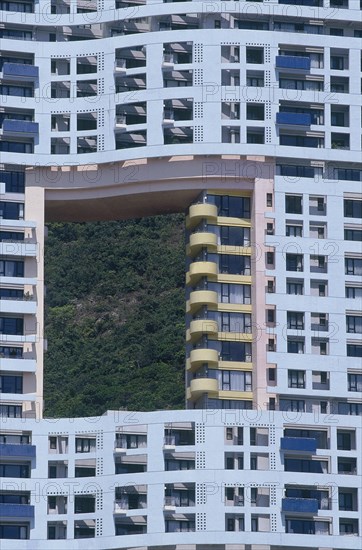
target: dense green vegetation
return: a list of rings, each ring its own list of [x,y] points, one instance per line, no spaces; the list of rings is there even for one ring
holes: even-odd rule
[[[46,247],[45,261],[46,303],[46,335],[49,349],[45,355],[45,416],[79,416],[103,414],[107,409],[150,410],[184,407],[184,258],[183,215],[173,215],[129,221],[82,224],[50,224]]]

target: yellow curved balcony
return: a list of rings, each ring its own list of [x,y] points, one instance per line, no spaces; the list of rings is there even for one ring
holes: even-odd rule
[[[213,320],[200,319],[191,321],[189,331],[190,339],[195,340],[204,334],[211,335],[217,335],[218,331],[218,327],[217,322]]]
[[[214,233],[208,232],[197,232],[199,233],[194,233],[190,235],[189,245],[189,249],[192,254],[196,253],[203,248],[207,247],[209,249],[217,250],[217,237]]]
[[[193,311],[202,306],[203,305],[208,305],[216,307],[218,303],[218,299],[217,292],[208,290],[198,290],[190,293],[189,304],[189,311]]]
[[[190,381],[190,391],[189,393],[192,400],[198,399],[201,395],[205,393],[212,394],[217,394],[218,390],[218,382],[216,379],[208,378],[197,378]]]
[[[190,264],[189,270],[189,274],[191,283],[199,278],[204,277],[216,277],[218,271],[216,262],[206,261],[197,261]]]
[[[195,349],[190,352],[190,356],[189,361],[190,369],[191,371],[195,370],[201,366],[201,365],[206,363],[210,366],[217,366],[218,362],[218,353],[216,350],[204,348],[198,348],[200,349]]]
[[[217,208],[215,205],[204,203],[196,204],[190,206],[189,210],[189,214],[186,223],[187,227],[192,227],[196,225],[203,219],[207,219],[210,221],[216,221],[217,217]]]

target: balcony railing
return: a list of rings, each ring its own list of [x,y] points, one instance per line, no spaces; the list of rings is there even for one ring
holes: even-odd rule
[[[9,76],[10,77],[19,77],[35,79],[38,78],[39,70],[37,66],[26,64],[15,63],[5,62],[2,67],[3,77]]]
[[[281,437],[281,450],[286,451],[293,451],[306,452],[312,454],[316,454],[317,442],[316,438],[292,437]]]
[[[0,503],[0,517],[5,518],[34,518],[34,506],[32,505],[24,504]]]
[[[278,68],[295,69],[309,71],[311,63],[309,57],[297,56],[276,56],[276,67]]]
[[[8,444],[0,443],[0,457],[26,457],[31,458],[36,456],[36,448],[34,445],[26,444]]]
[[[312,118],[310,114],[306,113],[299,113],[279,112],[276,116],[276,123],[280,125],[291,125],[306,126],[310,126],[312,122]]]
[[[287,497],[282,499],[282,512],[306,513],[314,515],[318,513],[318,500],[314,498],[295,498]]]
[[[39,127],[38,123],[29,121],[18,120],[8,119],[3,120],[2,128],[4,133],[13,133],[13,132],[21,134],[34,134],[34,135],[39,133]]]

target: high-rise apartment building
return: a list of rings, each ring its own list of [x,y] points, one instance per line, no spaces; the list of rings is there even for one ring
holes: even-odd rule
[[[361,3],[356,0],[213,1],[97,0],[15,0],[1,2],[0,131],[0,358],[1,423],[0,444],[0,537],[3,550],[145,549],[154,550],[356,550],[361,547],[362,359],[362,162],[361,151],[362,101]],[[45,222],[119,219],[174,211],[186,211],[186,410],[145,413],[109,411],[100,418],[42,420],[43,353],[47,345],[43,335]]]

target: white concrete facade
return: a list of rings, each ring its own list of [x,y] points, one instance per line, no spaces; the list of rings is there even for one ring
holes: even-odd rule
[[[1,442],[0,536],[2,549],[116,549],[215,550],[358,549],[361,544],[362,299],[361,6],[358,0],[290,0],[255,2],[53,0],[1,2],[0,133],[0,312]],[[188,227],[187,407],[201,410],[148,413],[109,412],[101,418],[43,420],[43,353],[47,346],[43,331],[45,220],[82,221],[116,219],[160,213],[197,210],[201,195],[206,210]],[[250,198],[249,216],[223,214],[209,208],[214,196]],[[250,301],[239,304],[223,300],[223,285],[250,285]],[[237,313],[252,323],[241,334],[219,325],[220,315]],[[250,267],[245,275],[228,271],[219,263],[221,255],[246,257]],[[223,356],[218,346],[235,338],[246,345],[242,359]],[[218,240],[221,228],[245,230],[243,245]],[[175,447],[173,431],[185,442]],[[238,371],[234,388],[227,376]],[[122,447],[113,447],[118,432]]]
[[[255,411],[198,410],[145,413],[110,411],[102,417],[34,421],[9,419],[2,427],[9,451],[1,462],[30,464],[27,478],[3,477],[0,493],[29,495],[28,505],[20,505],[14,513],[18,523],[28,526],[29,540],[2,541],[3,549],[64,549],[192,548],[255,549],[304,548],[359,549],[359,536],[344,533],[345,525],[358,521],[361,507],[361,493],[356,490],[360,482],[361,428],[358,418],[338,419],[325,415],[317,419],[314,415]],[[291,531],[293,521],[308,523],[310,531],[302,535]],[[11,434],[28,435],[29,445],[11,444]],[[297,461],[303,461],[304,470],[312,464],[314,473],[295,472]],[[16,456],[17,450],[33,446],[33,456]],[[351,434],[350,445],[342,445],[341,435]],[[77,536],[80,523],[86,529],[83,540]],[[142,527],[143,533],[127,534],[127,530]],[[344,466],[345,462],[358,465],[349,472]],[[352,494],[347,507],[341,495]],[[297,435],[297,430],[310,430],[306,437]],[[54,532],[63,534],[64,538],[54,540]],[[23,515],[33,507],[33,518]],[[86,478],[81,472],[82,467],[88,468]],[[88,496],[92,502],[76,498]],[[298,499],[296,490],[305,491]],[[286,511],[291,504],[295,511]],[[298,451],[295,443],[303,445]],[[312,506],[308,511],[303,505]]]

